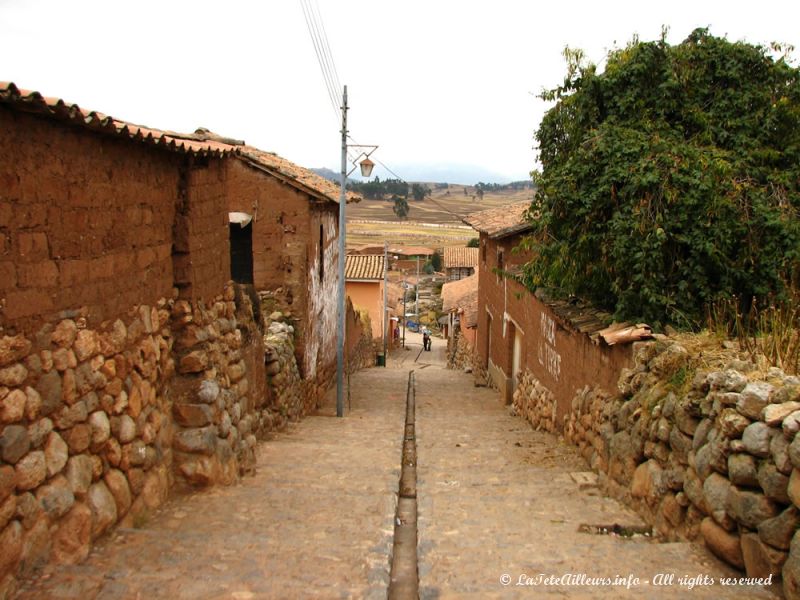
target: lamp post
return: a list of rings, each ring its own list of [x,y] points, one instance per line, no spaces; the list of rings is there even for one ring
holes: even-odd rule
[[[354,166],[358,158],[364,157],[360,164],[362,177],[370,177],[374,164],[369,158],[370,154],[378,147],[374,145],[347,145],[347,112],[348,108],[347,99],[347,85],[343,89],[341,144],[341,170],[339,211],[338,276],[337,302],[338,306],[337,339],[337,417],[342,417],[344,412],[344,343],[346,322],[345,301],[346,224],[346,187],[347,177],[356,167],[347,172],[347,147],[372,148],[369,152],[361,152],[353,161]]]

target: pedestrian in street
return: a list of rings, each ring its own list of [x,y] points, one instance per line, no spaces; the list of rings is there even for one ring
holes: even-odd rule
[[[430,351],[431,347],[431,341],[430,334],[429,330],[426,328],[424,329],[423,330],[423,349],[426,351]]]

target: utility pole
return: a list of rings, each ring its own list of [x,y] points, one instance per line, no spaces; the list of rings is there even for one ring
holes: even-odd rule
[[[419,288],[420,280],[419,259],[419,255],[417,255],[416,260],[416,280],[415,295],[415,312],[416,318],[418,325],[420,320],[419,301]]]
[[[405,273],[404,272],[403,287],[403,311],[402,322],[403,326],[402,343],[402,347],[405,348],[406,321],[406,299],[407,291],[406,287],[407,285],[405,277]]]
[[[383,340],[384,368],[386,366],[388,355],[388,326],[389,322],[388,311],[388,291],[387,287],[388,279],[388,242],[384,241],[384,265],[383,298]]]
[[[337,417],[342,417],[344,409],[344,396],[343,383],[344,361],[345,311],[345,273],[346,247],[345,243],[346,233],[346,190],[347,168],[347,88],[345,84],[343,91],[341,142],[341,172],[339,209],[338,270],[338,288],[337,292],[338,308],[337,337],[337,398],[336,403]]]

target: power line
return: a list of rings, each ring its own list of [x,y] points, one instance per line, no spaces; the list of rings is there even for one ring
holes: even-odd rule
[[[338,75],[335,78],[332,69],[333,61],[332,56],[329,56],[329,47],[327,40],[323,41],[314,11],[309,0],[300,0],[301,5],[306,23],[320,68],[322,72],[323,78],[337,122],[339,118],[339,108],[337,99],[338,95],[337,89]]]
[[[314,5],[316,8],[316,14],[318,18],[319,28],[322,34],[322,39],[324,43],[324,48],[327,54],[336,90],[342,90],[342,87],[340,83],[337,70],[333,58],[323,20],[322,20],[317,0],[314,0]]]

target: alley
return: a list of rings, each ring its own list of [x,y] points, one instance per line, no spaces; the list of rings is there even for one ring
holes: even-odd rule
[[[660,544],[640,535],[632,539],[578,532],[581,525],[642,525],[634,513],[599,493],[581,457],[554,437],[532,431],[522,419],[510,416],[491,389],[474,387],[471,376],[444,368],[444,342],[435,338],[432,352],[422,352],[417,334],[409,334],[406,349],[395,351],[388,367],[368,369],[353,375],[349,414],[343,419],[334,418],[332,397],[322,413],[299,422],[259,447],[258,472],[238,485],[175,498],[135,529],[118,529],[79,566],[48,567],[43,577],[22,589],[19,598],[238,598],[385,598],[388,586],[408,372],[414,368],[416,384],[418,559],[421,598],[598,598],[637,597],[660,598],[773,598],[773,594],[760,588],[680,585],[680,578],[735,576],[700,546],[688,544]],[[584,576],[583,584],[547,585],[539,577],[567,575]],[[589,586],[587,578],[623,578],[629,586]],[[659,574],[676,576],[671,585],[651,586]]]

